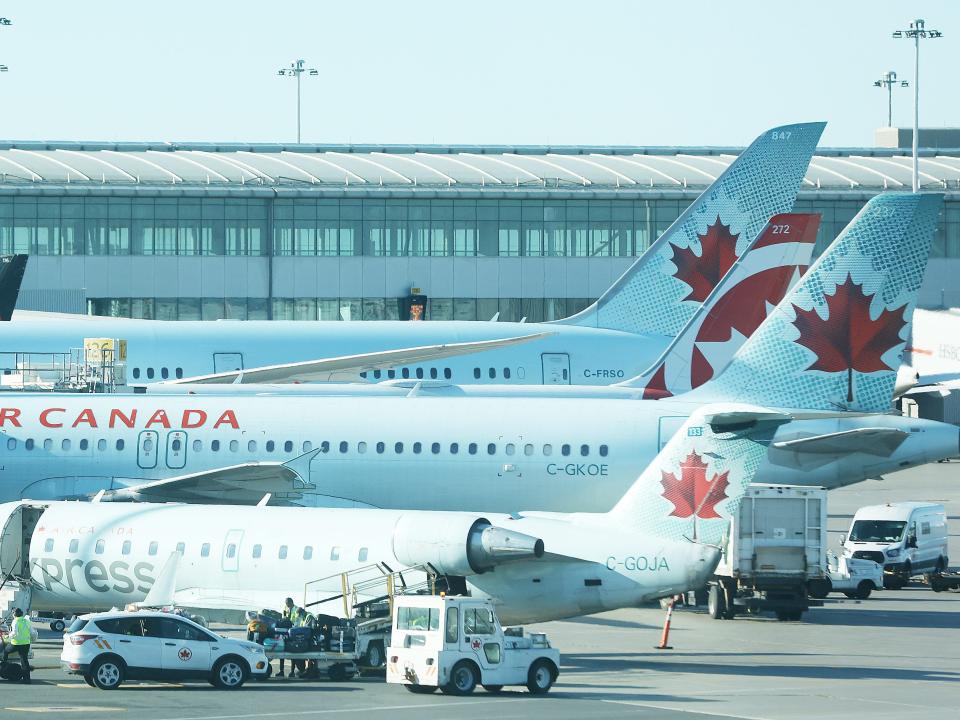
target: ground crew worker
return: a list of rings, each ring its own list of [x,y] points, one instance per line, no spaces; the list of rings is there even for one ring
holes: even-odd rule
[[[11,628],[10,643],[4,646],[3,660],[6,664],[9,653],[15,652],[19,654],[22,671],[21,681],[27,684],[31,683],[30,676],[29,655],[32,637],[32,627],[29,619],[20,608],[15,608],[14,613],[14,620]]]
[[[300,619],[300,614],[304,611],[296,605],[291,597],[286,597],[282,617],[290,621],[290,627],[297,627]],[[281,657],[279,670],[277,677],[285,677],[285,660]],[[295,668],[294,661],[291,660],[291,676],[293,676],[293,672]]]
[[[316,619],[314,615],[305,609],[294,606],[298,612],[297,622],[293,625],[296,627],[307,628],[314,629],[316,624]],[[316,662],[313,660],[308,661],[304,660],[293,661],[294,666],[299,672],[299,678],[305,678],[316,674]],[[292,613],[290,618],[293,619]]]

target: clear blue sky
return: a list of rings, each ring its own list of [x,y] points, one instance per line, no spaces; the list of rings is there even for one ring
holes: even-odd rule
[[[886,123],[886,93],[871,84],[890,68],[912,82],[912,44],[889,36],[919,15],[946,37],[923,44],[921,126],[960,126],[957,59],[960,46],[960,3],[955,0],[746,2],[695,0],[608,2],[509,0],[407,2],[268,2],[196,0],[102,1],[0,0],[0,14],[14,21],[13,27],[0,27],[0,61],[11,69],[0,76],[0,139],[227,141],[292,141],[295,137],[295,82],[275,75],[277,69],[303,56],[321,75],[303,80],[304,142],[744,145],[767,126],[785,122],[828,120],[824,146],[872,145],[874,129]],[[893,122],[905,126],[912,122],[912,90],[896,90]]]

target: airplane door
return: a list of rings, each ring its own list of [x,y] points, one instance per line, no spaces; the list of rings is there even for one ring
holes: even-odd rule
[[[659,420],[659,440],[658,449],[662,449],[666,445],[679,429],[686,421],[688,417],[661,417]]]
[[[243,369],[243,357],[242,353],[213,353],[214,365],[214,373],[226,372]]]
[[[543,385],[570,385],[570,372],[569,355],[566,353],[544,353],[541,355],[542,359]]]
[[[168,467],[172,469],[179,469],[184,468],[186,461],[186,448],[187,436],[185,432],[179,431],[170,431],[167,436],[166,461]]]
[[[155,468],[157,464],[158,446],[158,431],[147,430],[140,433],[138,440],[138,464],[140,468],[147,469]]]
[[[243,530],[234,529],[228,531],[224,541],[221,567],[224,572],[237,572],[239,568],[239,557],[242,539],[244,532]]]

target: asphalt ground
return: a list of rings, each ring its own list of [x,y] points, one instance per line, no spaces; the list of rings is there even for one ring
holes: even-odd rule
[[[628,609],[576,620],[547,623],[531,628],[546,631],[563,654],[560,680],[548,696],[533,697],[523,689],[494,696],[479,690],[470,698],[413,695],[372,675],[344,682],[273,679],[232,692],[216,690],[206,684],[168,685],[132,682],[111,693],[90,688],[80,679],[63,673],[57,664],[62,640],[46,630],[37,646],[32,685],[0,683],[0,717],[131,718],[145,720],[357,717],[386,712],[392,718],[451,718],[477,720],[544,717],[559,720],[622,718],[735,718],[749,720],[897,718],[957,717],[960,702],[960,592],[935,593],[920,584],[897,591],[882,591],[863,602],[833,595],[798,622],[783,623],[767,617],[740,617],[732,621],[712,621],[702,609],[684,608],[675,613],[670,640],[673,650],[656,651],[664,615],[659,608]],[[946,502],[951,525],[951,557],[960,562],[960,463],[927,466],[831,492],[829,534],[835,546],[858,506],[889,501],[933,500]]]

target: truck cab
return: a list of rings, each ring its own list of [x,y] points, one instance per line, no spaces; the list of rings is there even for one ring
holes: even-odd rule
[[[524,635],[522,629],[503,630],[490,601],[465,597],[417,595],[395,597],[392,619],[391,645],[387,650],[387,682],[403,685],[413,693],[429,693],[441,689],[445,694],[468,695],[480,684],[489,692],[499,692],[505,685],[526,685],[532,694],[548,693],[559,673],[559,652],[551,647],[545,635],[538,633]]]
[[[884,586],[895,589],[902,587],[916,574],[940,574],[948,568],[947,531],[946,513],[943,504],[915,502],[902,502],[861,508],[855,514],[848,533],[842,540],[844,554],[852,558],[871,560],[884,566]]]

